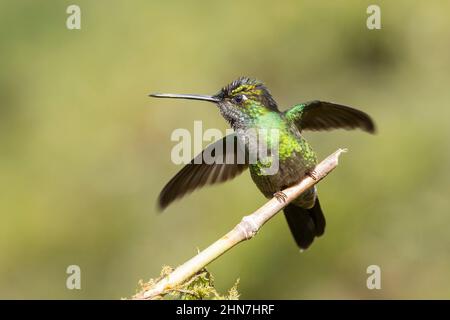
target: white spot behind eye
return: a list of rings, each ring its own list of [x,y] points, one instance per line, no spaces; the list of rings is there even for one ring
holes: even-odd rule
[[[242,99],[243,101],[248,100],[247,96],[246,95],[242,95]]]

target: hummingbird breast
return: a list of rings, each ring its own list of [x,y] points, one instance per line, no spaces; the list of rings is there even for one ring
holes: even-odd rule
[[[255,164],[250,164],[249,167],[252,179],[263,194],[268,198],[273,197],[273,194],[295,184],[301,180],[309,171],[313,170],[317,162],[316,156],[311,147],[295,126],[288,126],[280,130],[278,150],[278,167],[272,172],[268,173],[264,170],[264,159],[258,159]],[[314,192],[307,192],[294,201],[296,204],[306,208],[314,205]]]

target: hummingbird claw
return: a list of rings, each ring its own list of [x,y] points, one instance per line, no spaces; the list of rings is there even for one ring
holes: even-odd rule
[[[317,176],[317,172],[314,170],[310,171],[307,174],[307,176],[311,177],[312,179],[316,181],[320,179]]]
[[[279,191],[275,193],[274,192],[274,197],[281,203],[285,203],[288,197],[287,196],[284,192],[280,191]]]

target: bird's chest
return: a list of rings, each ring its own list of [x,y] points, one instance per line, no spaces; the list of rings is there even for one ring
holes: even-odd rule
[[[277,140],[272,138],[266,145],[266,154],[257,156],[255,161],[250,161],[249,167],[252,179],[259,188],[263,194],[269,197],[275,192],[292,185],[299,181],[307,172],[313,169],[317,162],[316,157],[312,149],[308,143],[300,134],[297,128],[288,128],[279,128],[279,135]]]

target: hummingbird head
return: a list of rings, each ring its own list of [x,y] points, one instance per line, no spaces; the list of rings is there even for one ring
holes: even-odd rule
[[[245,77],[241,77],[222,88],[217,94],[212,96],[184,94],[149,94],[153,97],[164,98],[174,98],[200,100],[212,102],[218,106],[222,115],[230,124],[234,128],[238,128],[245,127],[253,119],[270,111],[278,111],[277,104],[264,84],[258,80]]]
[[[224,87],[215,95],[219,100],[218,105],[222,115],[233,127],[240,126],[269,111],[278,111],[277,104],[264,84],[258,80],[245,77],[241,77]]]

